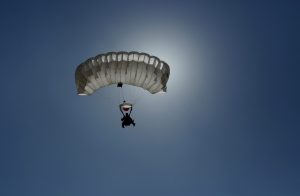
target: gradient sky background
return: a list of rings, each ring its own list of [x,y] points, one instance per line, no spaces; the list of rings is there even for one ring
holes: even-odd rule
[[[126,196],[200,196],[300,196],[300,95],[299,91],[300,51],[300,5],[295,1],[146,1],[76,1],[44,1],[2,1],[0,6],[1,36],[1,81],[0,168],[0,195],[7,196]],[[170,65],[171,73],[167,93],[162,95],[144,95],[132,114],[138,126],[122,130],[120,122],[121,115],[115,105],[104,99],[107,94],[99,92],[93,96],[81,97],[76,95],[74,73],[77,65],[92,56],[110,51],[142,51],[159,57]]]

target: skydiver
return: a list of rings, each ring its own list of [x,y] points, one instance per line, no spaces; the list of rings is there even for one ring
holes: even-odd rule
[[[125,128],[124,126],[130,126],[132,124],[134,126],[135,126],[135,122],[134,121],[130,116],[131,115],[127,113],[124,115],[123,113],[123,118],[121,119],[122,123],[122,127]]]

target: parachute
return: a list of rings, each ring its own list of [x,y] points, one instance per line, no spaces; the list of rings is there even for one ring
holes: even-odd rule
[[[167,84],[170,73],[170,69],[168,64],[156,57],[145,53],[134,52],[111,52],[98,55],[87,60],[78,66],[75,73],[75,79],[78,95],[91,95],[97,90],[109,85],[116,84],[120,87],[124,84],[131,85],[142,88],[153,94],[160,92],[167,92]]]

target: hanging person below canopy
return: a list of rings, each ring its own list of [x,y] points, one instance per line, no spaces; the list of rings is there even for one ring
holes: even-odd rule
[[[122,122],[122,127],[125,128],[125,126],[130,126],[132,124],[134,126],[135,126],[135,122],[134,121],[131,117],[130,115],[132,111],[133,106],[131,105],[133,104],[127,103],[125,102],[127,101],[123,101],[123,103],[119,105],[121,113],[123,114],[123,116],[121,120]],[[125,111],[125,115],[124,113]]]

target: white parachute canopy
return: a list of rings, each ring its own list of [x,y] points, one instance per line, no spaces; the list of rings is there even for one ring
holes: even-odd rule
[[[75,78],[78,95],[90,95],[98,89],[113,84],[127,84],[143,88],[153,94],[160,92],[166,92],[167,88],[166,84],[169,78],[170,72],[169,65],[158,58],[154,56],[151,56],[145,53],[133,52],[110,52],[105,54],[101,54],[94,57],[90,58],[78,66],[75,73]]]

